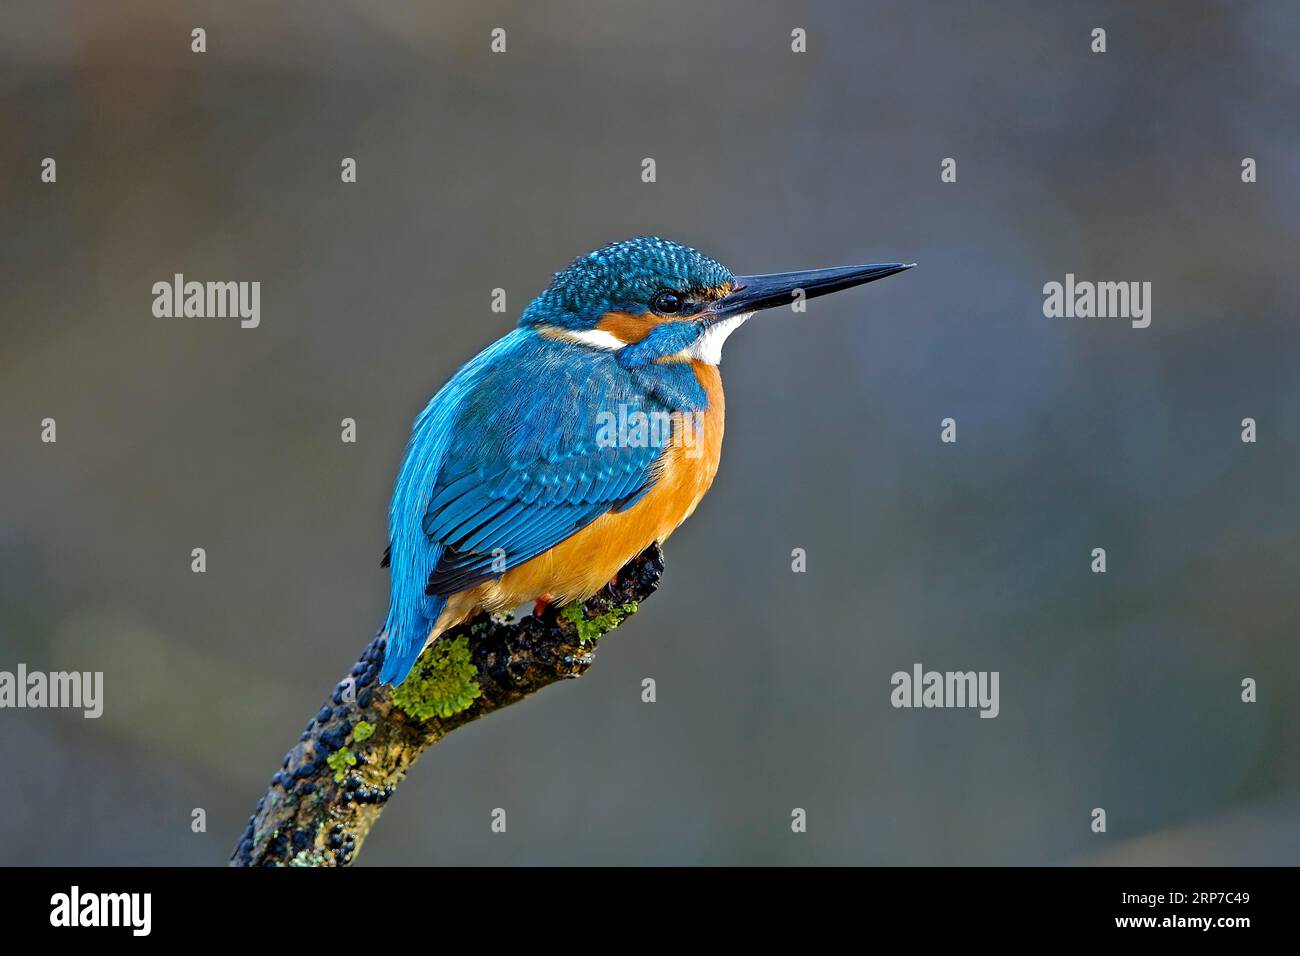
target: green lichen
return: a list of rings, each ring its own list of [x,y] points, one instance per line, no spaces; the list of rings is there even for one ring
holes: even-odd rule
[[[350,749],[345,747],[327,757],[326,762],[335,772],[334,778],[336,782],[342,783],[346,776],[348,768],[357,764],[357,757]]]
[[[422,657],[417,669],[399,686],[393,689],[392,698],[395,704],[409,716],[418,720],[424,720],[434,716],[446,718],[467,709],[481,694],[481,689],[476,679],[477,671],[471,660],[467,637],[462,636],[452,641],[439,641]]]
[[[288,861],[287,866],[292,867],[320,867],[324,865],[325,855],[319,852],[304,850],[300,850],[293,858]]]
[[[354,742],[359,743],[363,742],[371,737],[375,733],[375,725],[363,720],[357,723],[353,732],[353,738]]]
[[[638,607],[637,602],[628,602],[612,608],[604,613],[588,619],[581,603],[575,602],[565,606],[559,613],[559,618],[572,624],[578,636],[580,645],[585,645],[595,641],[609,631],[621,624],[624,619],[637,611]]]

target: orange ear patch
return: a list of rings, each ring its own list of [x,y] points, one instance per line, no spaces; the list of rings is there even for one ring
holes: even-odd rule
[[[596,329],[607,332],[626,344],[633,344],[641,341],[658,325],[690,318],[699,310],[694,308],[690,314],[661,316],[650,310],[637,314],[621,311],[606,312],[597,324]],[[733,284],[729,282],[723,285],[705,288],[697,293],[705,304],[719,300],[731,292]]]
[[[633,344],[642,341],[654,328],[663,323],[675,320],[675,317],[658,315],[650,311],[640,314],[635,314],[619,311],[612,311],[604,314],[596,326],[597,330],[605,331],[627,344]]]

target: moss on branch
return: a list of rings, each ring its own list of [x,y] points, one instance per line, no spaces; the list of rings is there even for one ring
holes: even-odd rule
[[[473,720],[521,700],[558,681],[583,675],[591,665],[596,640],[622,623],[655,590],[664,567],[662,551],[655,544],[625,566],[613,582],[590,600],[508,622],[482,615],[448,632],[422,656],[410,678],[396,689],[377,683],[384,652],[384,637],[376,637],[307,726],[259,802],[229,863],[233,866],[341,866],[351,864],[372,826],[418,756],[448,733]]]

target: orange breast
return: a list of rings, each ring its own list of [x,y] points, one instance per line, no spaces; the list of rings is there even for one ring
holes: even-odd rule
[[[708,396],[708,408],[697,415],[686,414],[675,419],[673,441],[661,458],[659,479],[639,502],[625,511],[606,514],[551,549],[504,574],[500,580],[487,583],[452,597],[435,630],[434,635],[482,609],[502,612],[547,593],[562,602],[586,599],[608,583],[625,563],[655,541],[663,542],[695,509],[713,482],[719,465],[726,407],[718,368],[692,360],[693,370]]]

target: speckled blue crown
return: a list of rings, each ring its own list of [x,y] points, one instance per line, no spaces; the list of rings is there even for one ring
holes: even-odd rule
[[[556,274],[551,284],[524,312],[519,324],[551,324],[569,327],[587,327],[609,310],[641,312],[655,293],[663,289],[696,290],[727,286],[734,276],[725,266],[691,247],[653,236],[644,236],[612,243],[577,258],[564,270]]]

